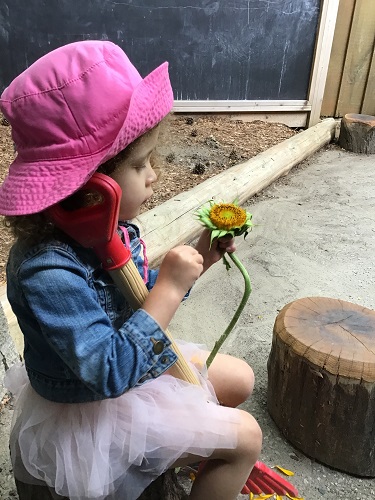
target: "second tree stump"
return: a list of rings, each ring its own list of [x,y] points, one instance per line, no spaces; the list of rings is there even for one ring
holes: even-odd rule
[[[285,306],[276,318],[271,351],[268,362],[268,408],[272,418],[288,440],[307,455],[337,469],[357,475],[375,477],[375,311],[345,301],[320,297],[298,299]]]
[[[340,146],[345,149],[357,153],[371,154],[375,153],[375,116],[360,114],[346,114],[341,121],[340,132],[338,141]]]

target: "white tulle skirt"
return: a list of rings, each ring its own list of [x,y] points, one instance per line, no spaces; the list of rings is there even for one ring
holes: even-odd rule
[[[118,398],[86,403],[68,404],[51,402],[38,395],[31,387],[24,366],[19,364],[12,367],[6,374],[5,385],[15,396],[15,408],[10,439],[10,448],[15,478],[25,483],[38,484],[42,482],[55,490],[57,494],[68,497],[72,500],[97,499],[135,500],[152,481],[166,470],[179,458],[189,453],[208,458],[216,448],[235,448],[237,440],[238,411],[219,405],[211,385],[203,373],[194,368],[202,383],[201,387],[189,384],[166,374],[130,390]],[[207,353],[195,344],[178,343],[185,357],[204,366]]]

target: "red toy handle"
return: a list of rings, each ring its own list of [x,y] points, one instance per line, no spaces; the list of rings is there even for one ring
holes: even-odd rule
[[[268,467],[262,461],[257,461],[254,466],[254,467],[241,492],[243,494],[248,494],[252,493],[258,495],[263,494],[261,493],[283,495],[288,494],[294,497],[298,497],[299,495],[297,490],[294,486]],[[201,461],[197,471],[197,475],[202,471],[207,461]]]
[[[131,258],[131,251],[125,247],[116,231],[118,224],[118,219],[122,192],[120,187],[112,178],[96,172],[80,190],[95,194],[93,204],[73,210],[66,210],[60,203],[54,205],[46,211],[55,225],[84,247],[93,249],[101,261],[104,269],[111,270],[123,267]]]
[[[299,496],[297,489],[289,482],[283,478],[277,473],[269,468],[262,461],[257,461],[249,477],[249,479],[246,485],[251,491],[251,485],[255,482],[256,487],[261,489],[265,493],[276,493],[279,495],[284,495],[287,493],[295,498]]]

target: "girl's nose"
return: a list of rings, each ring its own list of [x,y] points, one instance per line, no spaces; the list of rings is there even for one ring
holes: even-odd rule
[[[153,184],[157,179],[157,175],[152,167],[150,166],[149,174],[147,178],[147,180],[149,184]]]

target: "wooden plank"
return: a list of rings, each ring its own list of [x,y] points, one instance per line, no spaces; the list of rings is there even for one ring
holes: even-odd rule
[[[340,89],[348,42],[349,38],[355,3],[356,0],[340,0],[335,30],[330,59],[321,111],[321,116],[336,116],[338,98]]]
[[[190,241],[200,233],[202,228],[194,216],[195,211],[203,204],[213,198],[217,200],[230,200],[237,199],[239,203],[243,203],[256,193],[265,188],[279,177],[288,173],[290,169],[315,152],[332,139],[335,133],[336,123],[334,119],[330,118],[286,140],[243,163],[236,165],[212,178],[208,179],[191,190],[181,193],[159,206],[140,215],[136,221],[140,226],[142,236],[147,245],[150,266],[158,264],[167,251],[174,246]]]
[[[309,127],[318,123],[320,118],[325,85],[328,69],[338,9],[339,0],[324,0],[322,3],[322,8],[316,45],[313,68],[308,99],[311,105],[311,110],[308,122]]]
[[[284,101],[272,100],[257,101],[243,100],[208,100],[196,100],[192,101],[188,100],[184,101],[174,101],[173,112],[230,112],[239,111],[244,112],[248,111],[263,112],[282,111],[286,112],[293,111],[308,111],[312,108],[307,100],[288,100]]]
[[[234,120],[241,120],[245,122],[250,122],[260,120],[265,122],[274,123],[281,123],[294,128],[305,128],[307,124],[308,112],[291,112],[287,113],[281,112],[271,112],[269,113],[234,113],[230,115],[230,118]]]
[[[361,111],[362,114],[375,115],[375,40],[374,45],[371,64],[367,80]]]
[[[344,68],[342,82],[338,100],[337,113],[342,116],[348,113],[361,113],[362,104],[373,52],[375,28],[375,12],[373,0],[357,0],[355,6],[345,65]]]
[[[287,125],[288,127],[301,128],[305,128],[307,123],[308,113],[307,111],[299,112],[273,112],[275,111],[267,112],[235,112],[223,113],[215,113],[215,116],[224,116],[232,120],[239,120],[245,122],[250,122],[259,120],[271,123],[281,123]],[[175,113],[170,116],[174,117],[186,116],[190,116],[194,115],[194,117],[207,116],[207,113],[197,113]]]

